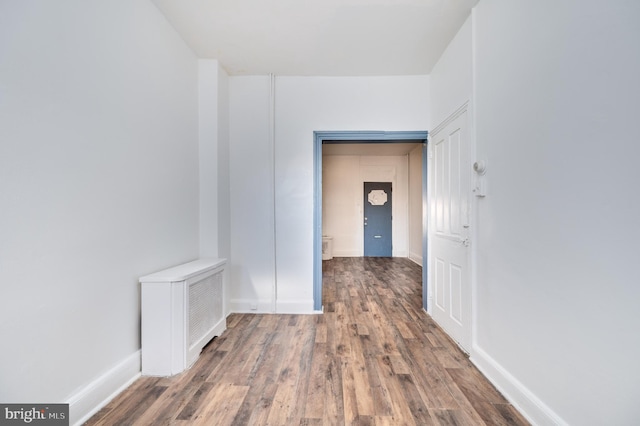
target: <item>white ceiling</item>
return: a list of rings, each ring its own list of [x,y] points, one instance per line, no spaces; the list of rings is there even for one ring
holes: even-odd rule
[[[199,58],[217,59],[231,75],[266,75],[360,76],[379,75],[415,75],[428,74],[446,47],[463,23],[478,0],[152,0]]]

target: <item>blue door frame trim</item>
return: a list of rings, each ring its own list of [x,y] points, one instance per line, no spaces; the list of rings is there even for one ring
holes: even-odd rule
[[[423,309],[428,312],[428,246],[428,218],[429,214],[428,197],[428,139],[424,140],[422,154],[422,234],[422,300]]]
[[[422,141],[423,145],[422,168],[422,192],[423,214],[423,236],[422,240],[423,246],[422,254],[423,272],[423,308],[427,310],[427,264],[427,213],[427,153],[428,131],[314,131],[314,217],[313,242],[314,246],[313,253],[314,258],[313,263],[313,295],[315,311],[322,311],[322,145],[334,143],[388,143],[414,141]]]

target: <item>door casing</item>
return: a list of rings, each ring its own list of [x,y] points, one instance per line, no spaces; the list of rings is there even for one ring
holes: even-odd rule
[[[423,269],[422,273],[423,291],[423,308],[427,310],[427,297],[428,293],[427,280],[428,274],[427,267],[428,263],[427,224],[428,213],[427,208],[427,151],[426,146],[428,138],[428,131],[422,131],[314,131],[314,202],[313,257],[313,288],[314,310],[318,312],[322,312],[322,181],[322,144],[328,143],[397,143],[411,141],[417,141],[423,143],[422,174],[422,202],[423,206],[422,247],[422,259]]]

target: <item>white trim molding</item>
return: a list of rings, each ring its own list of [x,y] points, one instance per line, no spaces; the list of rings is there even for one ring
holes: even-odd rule
[[[462,114],[468,111],[468,106],[471,101],[467,100],[452,113],[439,124],[438,124],[436,128],[430,131],[429,134],[432,135],[436,134],[446,127],[450,123],[460,116]]]
[[[476,344],[474,344],[470,360],[490,381],[517,410],[531,423],[535,425],[564,426],[568,426],[568,423],[564,420],[532,392],[520,382],[494,359]]]
[[[231,313],[238,313],[261,314],[274,314],[272,310],[273,305],[271,300],[264,299],[260,300],[256,299],[233,299],[230,301]],[[309,299],[310,300],[294,300],[276,301],[276,310],[275,314],[312,314],[322,313],[321,309],[315,312],[314,307],[313,300]]]
[[[273,313],[273,301],[270,299],[231,299],[229,304],[230,306],[230,313],[247,313],[258,314]]]
[[[410,252],[408,258],[412,261],[418,265],[422,267],[422,256],[414,252]]]
[[[81,425],[140,377],[141,373],[141,351],[140,349],[123,360],[112,368],[66,399],[69,404],[70,416],[70,425]]]
[[[312,298],[307,300],[277,300],[276,313],[281,314],[313,314],[318,313],[314,309],[314,302]]]

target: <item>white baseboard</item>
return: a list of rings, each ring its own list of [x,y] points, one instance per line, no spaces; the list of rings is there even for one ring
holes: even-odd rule
[[[334,257],[359,257],[363,256],[363,255],[362,251],[344,250],[335,250],[334,248],[332,255]]]
[[[275,313],[274,310],[273,303],[268,300],[234,299],[230,300],[230,313],[246,313],[263,314],[267,313],[288,314],[313,314],[318,312],[313,310],[313,300],[294,300],[276,301]]]
[[[475,366],[480,370],[505,397],[532,425],[545,426],[569,426],[566,422],[532,392],[520,382],[495,360],[476,344],[473,348],[472,355],[470,359]]]
[[[333,250],[332,257],[363,257],[364,255],[362,251],[351,251],[345,250],[341,251],[337,250]],[[411,254],[407,256],[407,251],[403,250],[399,250],[394,252],[393,250],[392,257],[408,257],[411,258]],[[419,261],[413,260],[417,263],[421,264],[421,256]]]
[[[417,254],[418,253],[410,252],[409,256],[408,258],[412,261],[420,266],[422,266],[422,256]]]
[[[276,312],[279,314],[315,314],[313,299],[309,300],[297,300],[281,301],[277,301]]]
[[[229,303],[229,313],[257,313],[261,314],[268,313],[273,313],[274,308],[273,304],[270,300],[258,299],[231,299]]]
[[[70,425],[80,425],[85,422],[92,416],[112,400],[116,396],[133,383],[136,379],[140,377],[141,367],[141,351],[138,350],[108,371],[98,377],[79,391],[68,398],[70,413]]]

